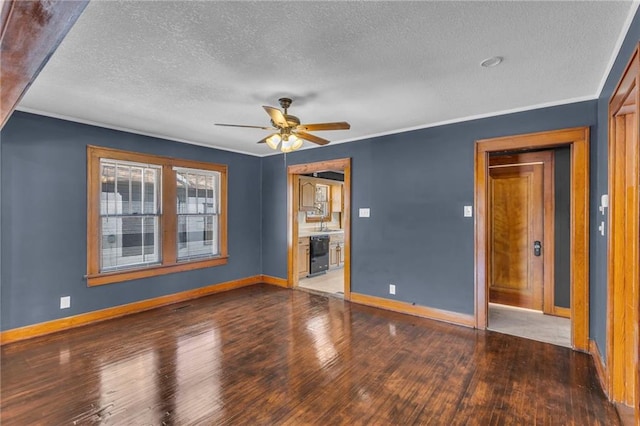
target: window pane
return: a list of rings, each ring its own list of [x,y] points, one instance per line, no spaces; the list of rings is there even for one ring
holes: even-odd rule
[[[201,214],[205,213],[206,205],[206,181],[207,177],[204,175],[197,175],[197,186],[198,190],[197,195],[198,196],[197,203],[197,212]]]
[[[157,227],[158,217],[145,217],[143,220],[143,241],[144,249],[143,247],[144,261],[149,262],[156,262],[159,258],[159,248]]]
[[[155,169],[148,168],[144,170],[145,175],[144,184],[144,190],[143,194],[144,200],[144,214],[155,214],[159,213],[158,208],[158,199],[157,195],[159,192],[158,178],[159,174]]]
[[[189,172],[187,175],[188,184],[187,197],[187,213],[194,214],[198,212],[197,205],[198,201],[197,200],[197,177]]]
[[[136,167],[131,167],[131,194],[130,213],[137,214],[143,213],[142,208],[142,174],[143,176],[142,168]]]
[[[142,253],[142,243],[143,239],[142,224],[142,218],[130,217],[122,217],[122,256],[126,257],[135,256],[140,256]]]
[[[177,183],[176,181],[177,187],[176,191],[177,193],[177,213],[180,214],[187,212],[186,202],[187,204],[187,183],[186,174],[181,172],[177,172],[176,175]]]
[[[207,176],[206,181],[206,190],[205,194],[206,198],[206,208],[205,213],[218,213],[216,204],[214,196],[216,188],[216,182],[217,180],[215,176]]]
[[[115,165],[107,164],[103,164],[101,170],[101,190],[100,205],[101,215],[115,214],[116,210],[115,195]]]
[[[117,200],[116,212],[119,214],[130,214],[129,201],[130,203],[130,179],[131,171],[129,166],[118,165],[116,168],[116,186],[117,194],[116,196]]]
[[[127,216],[123,217],[103,217],[101,223],[102,259],[102,271],[150,263],[155,263],[159,261],[158,227],[158,217],[140,217]]]
[[[178,259],[182,260],[197,257],[207,257],[219,254],[218,241],[218,229],[217,216],[209,215],[192,215],[188,216],[178,216]]]

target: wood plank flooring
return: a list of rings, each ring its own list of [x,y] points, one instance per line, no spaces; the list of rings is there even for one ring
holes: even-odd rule
[[[606,401],[597,381],[591,356],[565,348],[493,332],[479,331],[349,303],[335,298],[261,284],[2,347],[0,421],[2,425],[189,425],[193,424],[310,425],[423,425],[619,425],[615,408]]]

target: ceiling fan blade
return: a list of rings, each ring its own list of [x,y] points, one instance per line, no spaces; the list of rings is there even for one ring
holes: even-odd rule
[[[295,134],[301,138],[317,144],[320,145],[325,145],[329,143],[330,143],[330,141],[316,136],[302,131],[296,131]]]
[[[275,125],[284,128],[289,127],[289,126],[284,116],[280,110],[276,108],[268,106],[263,106],[263,107],[268,114]]]
[[[257,126],[247,125],[226,124],[221,123],[215,123],[215,125],[220,126],[236,127],[249,128],[254,128],[268,130],[277,130],[272,127]]]
[[[276,134],[278,133],[275,133],[271,134],[265,137],[256,143],[258,143],[258,144],[262,143],[266,143],[266,140],[275,134]]]
[[[296,127],[297,129],[305,131],[314,131],[335,130],[346,130],[350,129],[350,124],[346,122],[331,122],[329,123],[302,124]]]

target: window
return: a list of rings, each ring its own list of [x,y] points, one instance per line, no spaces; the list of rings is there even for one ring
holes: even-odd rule
[[[89,146],[88,153],[88,282],[90,286],[219,265],[227,263],[226,230],[226,166],[222,165],[163,157]]]
[[[306,222],[320,222],[324,220],[330,220],[331,216],[330,205],[330,186],[324,184],[316,183],[315,188],[314,209],[306,212]]]
[[[201,170],[181,169],[176,169],[178,232],[178,260],[186,260],[218,254],[217,231],[218,202],[215,196],[218,192],[219,172],[206,172]]]
[[[154,264],[160,261],[158,230],[160,214],[160,186],[161,168],[157,166],[116,161],[109,159],[100,159],[100,230],[101,272]]]

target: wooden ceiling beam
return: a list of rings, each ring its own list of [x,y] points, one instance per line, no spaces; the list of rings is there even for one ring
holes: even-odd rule
[[[89,0],[4,0],[1,8],[0,59],[0,128],[2,128],[28,88],[38,75],[49,59],[88,4]]]

